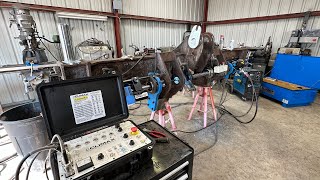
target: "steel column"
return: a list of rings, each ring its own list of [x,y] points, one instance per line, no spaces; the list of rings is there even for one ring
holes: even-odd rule
[[[204,0],[204,12],[203,16],[202,31],[203,33],[206,32],[206,25],[208,14],[208,6],[209,0]]]
[[[122,56],[122,55],[121,48],[122,50],[121,42],[120,27],[120,19],[119,15],[118,10],[115,10],[114,26],[115,36],[116,46],[117,56],[118,58]]]

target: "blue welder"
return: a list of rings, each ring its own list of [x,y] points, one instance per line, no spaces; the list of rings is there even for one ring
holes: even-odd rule
[[[262,82],[263,76],[262,71],[259,71],[255,69],[248,68],[244,68],[244,69],[236,71],[233,78],[233,91],[238,95],[244,100],[251,100],[254,94],[253,93],[253,87],[258,97],[260,90]],[[250,79],[247,77],[250,76]],[[252,82],[250,80],[251,78]]]

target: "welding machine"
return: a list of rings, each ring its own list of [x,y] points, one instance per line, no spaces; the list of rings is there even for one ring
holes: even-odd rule
[[[244,100],[248,100],[252,99],[253,93],[252,88],[252,84],[249,79],[244,73],[240,71],[236,71],[235,75],[234,73],[233,84],[233,91],[238,95]],[[258,97],[260,90],[263,77],[262,71],[259,71],[255,69],[247,68],[249,69],[245,68],[242,70],[247,73],[251,77],[255,91],[257,94]]]

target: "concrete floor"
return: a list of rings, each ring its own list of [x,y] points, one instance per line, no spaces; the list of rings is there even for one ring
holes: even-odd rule
[[[191,134],[187,134],[179,132],[178,136],[193,147],[195,151],[194,165],[193,170],[193,179],[197,180],[210,179],[291,179],[320,179],[320,98],[318,97],[315,103],[311,106],[292,108],[284,108],[279,104],[264,98],[260,98],[258,114],[256,118],[252,123],[245,125],[239,123],[229,116],[225,114],[219,122],[199,132]],[[179,93],[170,100],[178,130],[191,131],[202,128],[203,124],[203,120],[199,113],[195,112],[192,120],[188,122],[187,118],[192,104],[176,107],[178,103],[192,102],[193,100],[190,94],[183,95]],[[250,105],[250,102],[245,102],[233,95],[228,95],[225,105],[227,109],[237,115],[246,112]],[[130,118],[138,124],[149,120],[150,111],[144,104],[136,110],[130,110]],[[14,173],[9,170],[15,168],[20,159],[17,158],[8,165],[7,172],[1,173],[0,179],[8,179]],[[216,102],[218,104],[221,92],[214,91]],[[10,153],[14,152],[12,144],[11,150],[7,147],[2,147]],[[245,121],[252,117],[251,113],[247,117],[241,118]],[[0,149],[1,156],[5,156],[3,149]],[[212,111],[209,111],[209,117],[212,117]],[[170,129],[170,123],[168,123],[166,128]],[[210,120],[207,124],[211,124],[214,120]],[[139,105],[135,105],[129,108],[134,108]],[[39,178],[44,175],[40,173]],[[23,178],[26,171],[23,171]]]
[[[217,124],[197,133],[191,134],[178,133],[179,137],[191,145],[195,150],[196,155],[194,159],[193,178],[197,180],[208,179],[316,179],[320,179],[320,101],[319,97],[312,106],[292,108],[284,108],[279,104],[264,98],[260,98],[258,114],[256,118],[252,123],[245,125],[239,123],[231,117],[227,115],[223,116]],[[199,113],[195,113],[193,120],[189,121],[186,120],[192,105],[187,105],[173,108],[173,111],[178,129],[191,131],[202,127],[203,122]],[[251,102],[244,102],[234,95],[228,95],[228,100],[224,105],[235,114],[240,114],[246,112]],[[149,116],[132,116],[135,115],[142,115],[148,112],[145,106],[136,110],[130,111],[131,115],[130,118],[138,121],[137,123],[148,120]],[[175,103],[188,102],[193,101],[190,94],[183,95],[179,94],[170,100],[171,105],[175,107]],[[214,94],[218,102],[221,92],[215,91]],[[252,117],[252,114],[242,118],[244,121]],[[210,112],[210,117],[212,117],[212,112]],[[214,121],[210,120],[209,124]]]

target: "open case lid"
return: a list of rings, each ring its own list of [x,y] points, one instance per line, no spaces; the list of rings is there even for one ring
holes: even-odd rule
[[[58,82],[42,83],[37,88],[37,92],[48,131],[49,137],[52,138],[54,134],[59,134],[64,139],[84,132],[95,128],[111,124],[122,120],[128,118],[128,110],[124,92],[122,78],[118,75],[111,75],[109,76],[84,78],[72,80],[67,80]]]

